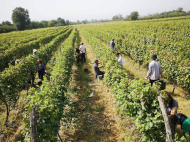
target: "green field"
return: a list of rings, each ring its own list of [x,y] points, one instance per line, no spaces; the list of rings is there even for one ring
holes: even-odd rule
[[[165,93],[172,93],[174,84],[175,88],[173,96],[177,100],[179,105],[178,112],[183,113],[190,117],[190,113],[189,109],[190,103],[190,57],[190,16],[181,17],[130,22],[126,21],[118,22],[109,22],[101,23],[38,29],[19,32],[12,32],[4,34],[0,34],[0,106],[0,132],[7,141],[29,140],[30,134],[29,114],[35,105],[38,121],[38,129],[40,140],[46,141],[50,140],[57,141],[61,139],[65,141],[139,141],[165,141],[166,137],[164,123],[157,97],[159,95],[165,96]],[[148,67],[149,62],[151,61],[150,57],[153,53],[157,54],[163,70],[163,79],[167,81],[166,90],[162,91],[158,95],[156,86],[142,85],[148,82],[144,80]],[[88,67],[90,75],[94,75],[92,63],[96,59],[100,60],[106,73],[104,79],[98,83],[94,77],[90,77],[82,70]],[[87,63],[81,68],[76,67],[75,47],[80,45],[82,40],[87,49]],[[43,82],[42,86],[37,86],[37,61],[38,57],[42,60],[46,69],[46,78]],[[113,53],[114,52],[120,52],[123,59],[124,70],[121,70]],[[94,91],[95,94],[100,96],[94,100],[89,100],[88,96],[92,91],[93,87],[89,87],[95,83],[98,87],[98,92]],[[111,38],[115,38],[116,46],[113,52],[110,48],[109,45]],[[97,121],[103,115],[110,120],[114,119],[111,125],[106,121]],[[15,66],[11,66],[10,61],[14,59],[20,60]],[[35,82],[33,85],[26,82],[35,76]],[[37,57],[32,55],[32,49],[38,49]],[[179,137],[183,136],[179,126],[176,131]],[[111,116],[117,116],[121,121],[117,121],[116,117],[112,118]],[[26,84],[24,89],[20,90],[20,87]],[[93,121],[93,124],[86,123],[86,121]],[[109,130],[102,125],[110,126]],[[126,39],[121,39],[123,35]],[[88,133],[90,136],[83,135]],[[127,129],[131,129],[131,132]]]

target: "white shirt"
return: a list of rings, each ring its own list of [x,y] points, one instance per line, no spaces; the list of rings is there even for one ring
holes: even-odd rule
[[[148,77],[152,80],[157,80],[161,78],[162,69],[161,68],[160,62],[156,61],[151,61],[149,64],[149,69],[147,73],[147,77]]]
[[[119,64],[122,64],[123,63],[122,58],[119,54],[119,57],[116,57],[118,61]]]
[[[85,52],[85,46],[83,45],[81,45],[79,49],[81,49],[84,54]]]

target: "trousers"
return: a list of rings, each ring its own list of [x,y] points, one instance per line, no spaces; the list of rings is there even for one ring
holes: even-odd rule
[[[81,56],[81,61],[83,65],[83,62],[86,63],[85,53],[82,53]]]

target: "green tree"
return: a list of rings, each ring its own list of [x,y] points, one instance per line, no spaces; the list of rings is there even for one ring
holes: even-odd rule
[[[179,13],[183,12],[183,8],[179,7],[176,11]]]
[[[48,21],[43,20],[42,22],[41,20],[41,24],[42,24],[44,28],[47,27],[48,27]]]
[[[114,16],[113,15],[112,20],[117,21],[118,20],[122,20],[123,18],[121,14],[119,14]]]
[[[11,22],[7,21],[3,21],[2,24],[3,25],[7,25],[11,26],[12,25]]]
[[[42,28],[43,28],[43,24],[41,22],[35,21],[31,21],[33,22],[30,22],[29,28],[31,29]]]
[[[26,28],[30,23],[29,13],[28,10],[20,7],[18,7],[14,9],[12,15],[12,19],[13,23],[17,28],[19,30],[25,30]]]
[[[60,26],[64,26],[65,24],[65,20],[61,18],[57,18],[57,25]]]
[[[137,11],[134,11],[134,13],[133,11],[129,17],[130,20],[138,20],[139,15]]]
[[[69,25],[70,21],[69,23],[69,20],[66,20],[65,23],[65,25]]]
[[[56,20],[52,20],[48,22],[48,27],[52,27],[56,26],[57,22]]]

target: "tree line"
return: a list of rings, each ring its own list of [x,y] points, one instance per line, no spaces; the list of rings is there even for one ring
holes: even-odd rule
[[[55,20],[48,21],[44,20],[40,22],[38,21],[31,21],[28,10],[21,7],[16,7],[13,11],[12,15],[11,19],[12,17],[13,24],[9,21],[4,21],[1,23],[0,24],[0,33],[4,33],[17,30],[21,30],[32,29],[43,28],[50,27],[61,26],[65,26],[70,25],[77,24],[77,23],[69,21],[70,20],[66,20],[62,18],[60,18],[60,17]]]
[[[136,20],[143,20],[156,19],[165,18],[172,17],[185,16],[190,15],[190,11],[185,12],[183,9],[183,7],[182,9],[181,7],[177,9],[172,11],[165,12],[153,14],[149,14],[148,16],[140,17],[138,12],[136,11],[131,12],[131,14],[126,16],[127,17],[124,17],[120,14],[113,16],[112,19],[114,21],[127,20],[125,21]]]

